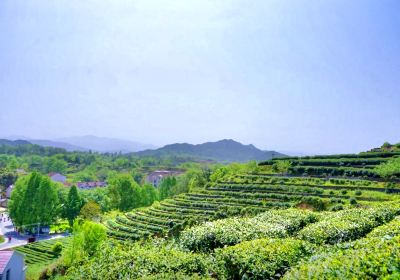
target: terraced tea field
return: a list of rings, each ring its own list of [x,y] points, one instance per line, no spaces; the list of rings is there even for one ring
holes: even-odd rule
[[[311,176],[320,176],[324,177],[328,176],[341,177],[352,177],[370,179],[381,179],[379,175],[372,169],[378,165],[384,163],[392,159],[400,156],[400,152],[366,152],[367,153],[323,156],[305,157],[289,157],[270,160],[260,163],[260,165],[272,165],[277,162],[283,160],[289,161],[291,165],[288,172],[294,175]],[[400,173],[392,178],[393,179],[400,180]]]
[[[37,264],[41,263],[43,264],[48,263],[52,261],[59,257],[59,256],[52,251],[53,245],[59,242],[63,245],[63,249],[68,248],[70,244],[70,238],[66,237],[64,238],[60,238],[43,241],[33,242],[35,243],[30,243],[26,245],[13,248],[13,250],[17,251],[24,254],[26,264]]]
[[[382,183],[365,180],[323,179],[316,178],[286,177],[269,176],[262,174],[242,174],[209,184],[206,189],[192,193],[182,194],[170,199],[165,200],[152,206],[134,211],[107,222],[110,236],[120,239],[128,239],[135,240],[153,235],[162,236],[178,231],[188,226],[231,216],[252,215],[272,209],[284,209],[298,206],[312,208],[319,210],[342,209],[347,207],[351,204],[367,205],[392,200],[400,197],[399,192],[400,188],[396,185],[389,189]]]

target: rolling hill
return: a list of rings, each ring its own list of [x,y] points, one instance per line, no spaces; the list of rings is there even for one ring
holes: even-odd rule
[[[136,154],[140,156],[153,156],[157,157],[172,156],[185,156],[202,159],[213,160],[223,162],[243,162],[251,160],[255,160],[259,161],[284,156],[283,154],[273,151],[264,151],[257,148],[253,145],[245,145],[230,139],[225,139],[215,142],[209,142],[196,145],[185,143],[180,143],[168,145],[158,149],[138,152]]]

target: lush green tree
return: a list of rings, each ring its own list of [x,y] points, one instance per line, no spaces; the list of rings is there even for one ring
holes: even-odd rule
[[[140,206],[140,189],[138,184],[133,180],[131,176],[125,174],[121,174],[111,179],[109,183],[109,193],[111,200],[112,205],[116,208],[122,211],[127,211]]]
[[[84,204],[84,205],[80,210],[80,216],[86,220],[97,221],[100,219],[101,213],[101,209],[99,204],[98,204],[94,201],[88,201],[88,202]]]
[[[67,167],[67,162],[62,159],[55,157],[57,156],[52,156],[47,159],[45,163],[46,167],[46,172],[56,172],[63,173],[66,171]]]
[[[76,220],[73,226],[73,234],[71,244],[69,248],[63,251],[63,259],[66,265],[69,266],[80,263],[84,258],[89,257],[94,255],[101,245],[106,239],[107,236],[105,227],[102,225],[94,222],[88,221],[84,221],[84,222]]]
[[[158,198],[158,193],[154,186],[150,184],[144,184],[140,189],[140,206],[149,206],[153,204],[153,202],[157,200]]]
[[[56,185],[46,176],[39,177],[40,183],[37,194],[35,196],[34,206],[32,210],[37,215],[33,219],[33,221],[39,223],[43,225],[49,225],[53,223],[60,214],[60,208],[58,194]]]
[[[159,197],[161,200],[171,196],[173,194],[172,191],[173,187],[177,184],[177,181],[175,177],[173,176],[169,176],[167,177],[162,179],[162,180],[159,186]]]
[[[64,205],[64,213],[65,219],[66,217],[69,222],[70,226],[72,226],[75,219],[78,216],[83,205],[83,203],[82,199],[79,194],[77,188],[74,184],[69,190],[67,199]]]
[[[97,203],[100,207],[102,212],[106,212],[112,209],[111,199],[110,198],[109,194],[109,190],[106,186],[106,188],[101,187],[103,188],[97,188],[90,190],[84,190],[80,191],[80,195],[86,203],[87,202],[92,201]]]
[[[34,172],[25,178],[22,178],[17,181],[15,188],[12,193],[9,203],[9,213],[15,225],[20,227],[25,226],[28,228],[34,228],[35,224],[39,223],[42,225],[51,225],[59,215],[59,198],[56,184],[50,181],[48,177],[35,172]]]

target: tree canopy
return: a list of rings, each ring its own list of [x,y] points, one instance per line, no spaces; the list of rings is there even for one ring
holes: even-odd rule
[[[58,193],[56,184],[50,181],[48,177],[36,172],[32,172],[29,176],[23,177],[17,180],[15,188],[12,193],[9,203],[9,213],[15,225],[21,227],[34,228],[36,224],[40,223],[42,225],[49,225],[53,223],[57,217],[60,211]]]

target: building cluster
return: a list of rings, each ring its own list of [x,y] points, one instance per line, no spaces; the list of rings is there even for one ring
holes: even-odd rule
[[[149,176],[146,177],[146,182],[150,183],[151,184],[155,187],[158,187],[164,178],[171,176],[177,176],[183,173],[182,171],[172,170],[157,170],[147,175]]]
[[[59,173],[49,173],[48,175],[52,181],[61,183],[66,186],[69,186],[76,185],[77,188],[82,189],[93,189],[99,187],[103,187],[107,186],[106,182],[102,181],[82,182],[78,182],[73,184],[68,182],[66,176]]]

